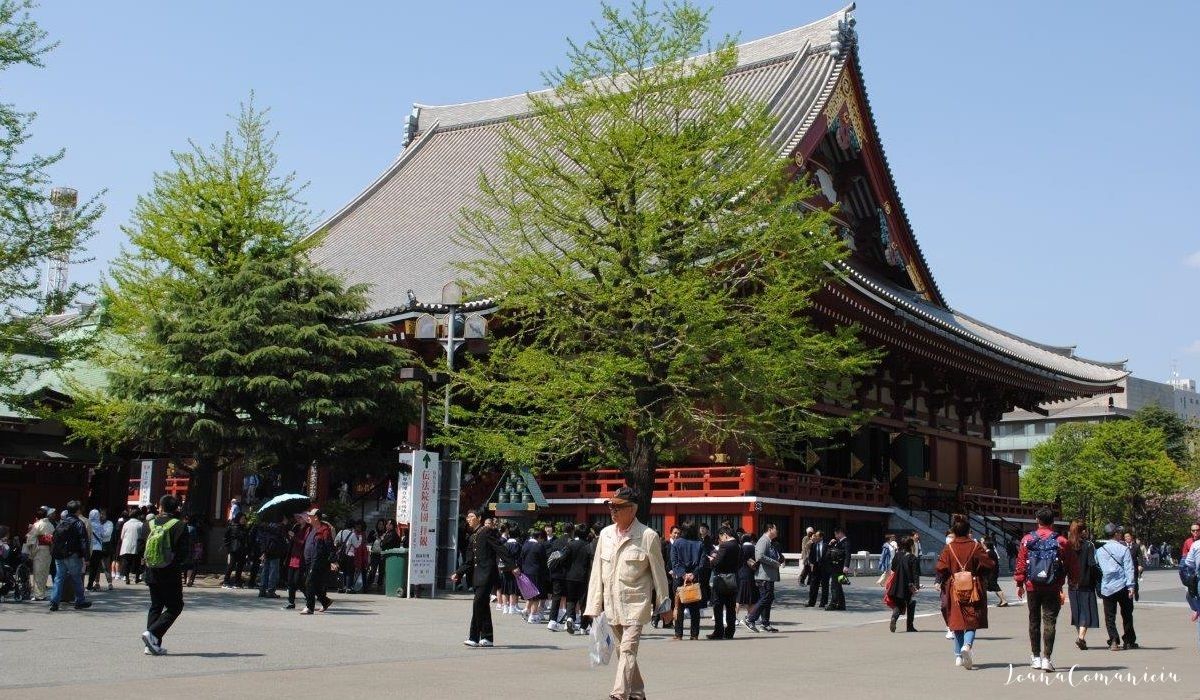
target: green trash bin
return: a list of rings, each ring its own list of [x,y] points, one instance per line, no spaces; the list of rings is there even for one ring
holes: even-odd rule
[[[407,591],[408,571],[407,567],[408,561],[408,548],[401,547],[382,551],[382,556],[384,560],[385,584],[385,594],[391,596],[406,597]]]

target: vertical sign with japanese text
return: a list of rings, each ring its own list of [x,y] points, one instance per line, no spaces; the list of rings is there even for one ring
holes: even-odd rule
[[[409,573],[408,584],[413,585],[433,585],[436,580],[436,531],[439,483],[439,454],[425,451],[413,451],[411,481],[408,487],[410,505],[409,554]]]
[[[397,478],[396,501],[396,508],[395,519],[398,524],[410,524],[412,508],[412,470],[402,466]],[[401,459],[403,463],[407,463],[407,459]],[[406,458],[412,455],[404,455]]]
[[[154,460],[141,460],[141,469],[139,487],[138,506],[149,506],[151,503],[151,491],[153,482]]]

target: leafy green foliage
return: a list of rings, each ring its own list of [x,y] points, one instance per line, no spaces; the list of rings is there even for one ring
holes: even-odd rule
[[[216,147],[174,155],[176,169],[156,176],[153,192],[140,199],[127,230],[131,243],[114,265],[111,282],[105,286],[105,323],[110,336],[96,357],[109,369],[110,391],[90,399],[68,423],[91,439],[130,443],[162,451],[194,453],[207,473],[235,459],[281,470],[287,483],[298,484],[308,464],[356,452],[364,443],[349,436],[356,427],[401,425],[409,412],[409,388],[395,381],[400,368],[413,360],[407,353],[384,342],[377,328],[353,321],[367,306],[364,286],[346,288],[341,279],[316,267],[305,255],[313,242],[306,237],[310,217],[299,202],[293,176],[280,176],[264,113],[244,107],[235,131]]]
[[[685,3],[655,13],[637,3],[627,16],[607,5],[593,40],[571,44],[569,68],[550,73],[551,94],[530,96],[534,115],[508,125],[499,174],[480,177],[481,199],[463,212],[462,240],[479,254],[463,268],[477,283],[476,292],[498,299],[504,329],[487,358],[456,374],[457,385],[471,407],[459,422],[470,427],[452,436],[462,450],[543,469],[566,462],[621,468],[647,501],[658,457],[662,452],[699,444],[739,445],[766,454],[786,454],[800,438],[830,435],[853,424],[855,419],[832,419],[811,410],[818,397],[833,403],[848,397],[852,379],[871,367],[876,357],[857,340],[854,329],[819,330],[805,314],[813,294],[830,281],[830,265],[846,254],[826,215],[803,206],[813,191],[793,178],[768,137],[776,123],[766,106],[731,90],[722,78],[737,64],[736,46],[727,38],[703,58],[690,58],[703,47],[708,15]]]
[[[1181,493],[1193,484],[1187,472],[1171,460],[1166,450],[1166,438],[1161,430],[1137,420],[1121,420],[1095,424],[1066,424],[1058,428],[1052,438],[1032,450],[1033,463],[1022,476],[1021,493],[1023,498],[1038,500],[1061,498],[1064,514],[1068,516],[1082,514],[1094,528],[1110,522],[1131,525],[1137,530],[1144,530],[1153,526],[1159,515],[1150,505]]]
[[[65,217],[55,217],[50,197],[51,183],[46,170],[63,159],[63,150],[47,155],[24,153],[35,115],[0,102],[0,295],[0,385],[6,392],[23,377],[55,369],[82,349],[78,334],[64,334],[44,322],[45,315],[60,313],[87,289],[75,283],[63,291],[47,295],[41,290],[47,259],[64,257],[79,263],[78,249],[94,232],[94,224],[104,210],[94,197]],[[26,0],[0,0],[0,71],[20,66],[41,67],[43,57],[55,47],[29,13],[34,4]]]

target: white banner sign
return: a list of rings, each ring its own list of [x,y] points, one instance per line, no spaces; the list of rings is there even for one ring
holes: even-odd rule
[[[138,506],[149,506],[151,503],[151,491],[153,479],[154,460],[142,460],[139,488]]]
[[[413,451],[412,456],[413,469],[408,490],[410,495],[409,564],[408,584],[413,585],[433,585],[436,579],[436,529],[438,505],[439,476],[439,454],[423,451]]]
[[[396,495],[396,508],[395,519],[398,524],[409,524],[411,519],[411,513],[412,495],[411,491],[412,481],[412,474],[410,470],[403,469],[398,473]]]

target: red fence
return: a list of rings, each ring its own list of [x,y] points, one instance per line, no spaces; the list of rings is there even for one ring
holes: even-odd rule
[[[660,468],[656,474],[654,496],[660,498],[754,496],[853,504],[885,507],[890,503],[887,488],[877,483],[760,468],[748,465],[736,466],[671,467]],[[606,498],[626,483],[616,470],[549,472],[537,478],[547,499]]]
[[[1050,508],[1059,517],[1059,509],[1051,502],[1023,501],[1018,498],[978,494],[965,494],[963,500],[968,509],[988,515],[994,515],[1006,518],[1017,518],[1031,520],[1035,518],[1037,511],[1043,508]]]

